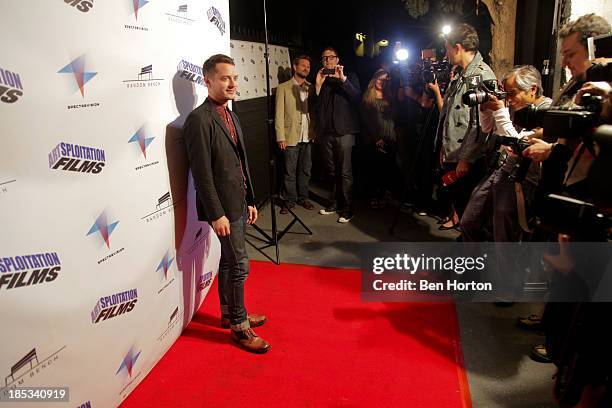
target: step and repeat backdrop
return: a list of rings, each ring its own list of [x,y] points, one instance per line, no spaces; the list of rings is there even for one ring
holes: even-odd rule
[[[0,239],[0,398],[6,400],[16,387],[68,387],[69,400],[52,406],[116,407],[137,386],[177,338],[207,294],[218,269],[219,245],[207,224],[198,222],[181,130],[186,115],[206,98],[201,65],[212,53],[230,53],[228,0],[52,0],[32,3],[13,0],[1,3],[3,47],[0,62],[0,224],[3,230]]]
[[[239,75],[239,88],[238,92],[240,101],[263,97],[267,96],[266,82],[265,75],[266,70],[265,61],[265,44],[261,43],[235,40],[230,40],[231,55],[235,62]],[[271,93],[275,93],[275,89],[279,84],[288,80],[292,77],[289,49],[286,47],[275,45],[268,45],[269,61],[269,74]]]

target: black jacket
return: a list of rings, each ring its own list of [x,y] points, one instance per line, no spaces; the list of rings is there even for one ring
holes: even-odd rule
[[[194,110],[187,118],[183,128],[186,148],[194,181],[196,193],[196,202],[199,220],[211,222],[219,219],[224,215],[231,221],[237,220],[243,213],[245,200],[248,205],[254,205],[255,201],[244,144],[242,132],[238,118],[232,111],[230,113],[234,123],[239,142],[238,146],[234,143],[226,126],[215,109],[213,102],[207,98],[205,102]],[[243,164],[244,177],[240,167],[241,159]]]
[[[328,77],[322,85],[319,95],[316,95],[314,99],[315,104],[314,108],[316,117],[315,128],[317,136],[323,136],[327,134],[334,133],[338,135],[355,134],[359,132],[359,119],[358,112],[361,96],[358,77],[353,73],[349,73],[344,84],[340,79]]]

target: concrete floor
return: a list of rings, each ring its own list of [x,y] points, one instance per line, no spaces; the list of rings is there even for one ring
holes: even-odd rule
[[[488,303],[465,303],[457,305],[463,350],[473,404],[477,408],[541,408],[556,407],[552,399],[552,376],[555,370],[552,365],[533,362],[528,355],[531,347],[543,341],[543,334],[524,331],[516,327],[516,317],[539,311],[541,305],[517,304],[508,308],[500,308]],[[297,222],[282,239],[279,246],[281,262],[287,263],[357,268],[361,266],[360,249],[364,243],[411,241],[417,242],[430,241],[454,241],[458,234],[454,231],[438,231],[435,218],[426,216],[422,217],[415,214],[402,214],[394,236],[388,232],[397,207],[389,207],[383,210],[373,210],[358,202],[355,218],[348,224],[337,224],[337,215],[319,216],[320,203],[314,202],[316,209],[309,211],[297,206],[294,211],[303,222],[314,232],[309,236]],[[257,224],[267,232],[271,230],[271,214],[269,205],[261,209]],[[264,249],[264,255],[252,247],[248,247],[251,259],[268,260],[275,257],[274,248]],[[281,215],[276,211],[279,231],[292,220],[291,215]],[[259,246],[258,233],[251,229],[251,242]]]

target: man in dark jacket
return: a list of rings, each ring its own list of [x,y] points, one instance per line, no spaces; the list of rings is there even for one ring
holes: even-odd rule
[[[245,244],[246,225],[257,221],[257,212],[241,128],[237,117],[227,106],[229,100],[235,99],[238,77],[233,60],[228,56],[217,54],[209,58],[204,64],[205,82],[208,89],[208,98],[188,116],[184,126],[184,137],[195,187],[198,218],[211,224],[221,243],[221,254],[218,283],[222,317],[221,327],[231,328],[232,340],[248,351],[259,353],[266,353],[271,346],[253,332],[252,327],[260,326],[266,321],[265,316],[248,315],[244,303],[244,285],[249,269],[249,262]]]
[[[316,120],[315,129],[322,146],[329,178],[334,181],[332,206],[320,210],[320,214],[325,215],[339,212],[338,222],[343,223],[349,222],[354,214],[352,199],[352,189],[353,181],[351,157],[356,135],[359,131],[358,107],[360,102],[360,90],[358,78],[354,73],[345,74],[343,65],[339,65],[338,51],[328,46],[322,53],[322,60],[323,68],[317,73],[315,91],[315,112]]]

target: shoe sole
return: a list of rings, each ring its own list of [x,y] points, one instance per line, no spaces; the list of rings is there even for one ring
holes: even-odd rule
[[[319,213],[321,215],[328,215],[336,213],[338,211],[332,211],[320,210]]]
[[[354,217],[349,218],[351,219],[338,219],[337,222],[340,223],[349,223],[352,219]]]
[[[271,345],[268,345],[268,347],[261,349],[250,349],[245,347],[237,340],[232,337],[232,341],[236,344],[242,349],[248,352],[255,354],[264,354],[268,352],[271,348]]]

